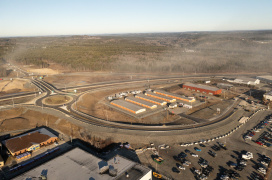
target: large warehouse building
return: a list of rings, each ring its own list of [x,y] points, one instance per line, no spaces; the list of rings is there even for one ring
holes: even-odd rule
[[[40,146],[46,145],[54,142],[57,141],[58,137],[46,129],[44,128],[42,128],[35,131],[31,132],[3,141],[3,143],[7,148],[10,153],[14,156],[27,152],[30,152],[36,150],[40,148]]]
[[[194,102],[195,100],[195,98],[193,97],[186,97],[178,95],[171,93],[161,90],[154,90],[153,92],[157,94],[158,94],[169,97],[174,98],[178,100],[180,100],[188,102]]]
[[[152,180],[152,170],[142,165],[122,157],[118,155],[107,161],[105,161],[79,148],[75,148],[45,163],[14,178],[14,180],[31,179],[34,177],[40,177],[41,173],[45,171],[46,178],[50,180],[57,180],[61,179],[66,180],[77,180],[81,179],[88,180]]]
[[[153,109],[157,108],[157,105],[156,105],[152,103],[138,98],[132,97],[129,97],[125,98],[125,100],[141,106],[151,109]]]
[[[115,100],[111,102],[111,104],[127,111],[131,112],[135,114],[141,113],[146,111],[146,109],[142,107],[126,101],[124,100]]]
[[[158,94],[148,91],[147,92],[146,90],[145,95],[155,98],[165,101],[170,102],[175,102],[176,100],[177,99],[165,96]]]
[[[213,95],[221,94],[222,92],[222,90],[215,87],[208,86],[204,85],[196,84],[189,83],[185,83],[184,85],[183,83],[183,88],[189,90],[195,91],[200,93],[204,93],[208,94]]]
[[[135,95],[135,97],[141,99],[155,104],[160,105],[162,106],[167,104],[167,102],[159,99],[148,96],[141,94],[137,94],[139,95]]]

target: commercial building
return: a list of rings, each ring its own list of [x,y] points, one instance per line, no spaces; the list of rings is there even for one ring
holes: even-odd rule
[[[229,80],[227,81],[240,84],[255,85],[256,85],[260,83],[260,80],[258,79],[249,78],[245,77],[241,77],[237,78],[232,81],[233,80]]]
[[[44,170],[48,173],[44,173],[47,179],[54,180],[64,179],[67,180],[85,179],[88,180],[124,180],[122,179],[131,180],[152,180],[152,170],[144,166],[132,161],[118,155],[114,157],[108,161],[105,161],[79,148],[75,148],[41,165],[14,178],[14,180],[29,179],[27,178],[39,177]]]
[[[155,104],[160,105],[162,106],[167,104],[167,102],[166,101],[155,98],[141,94],[137,94],[139,95],[135,95],[135,97],[141,99]]]
[[[155,98],[165,101],[170,102],[174,102],[177,100],[174,98],[165,96],[158,94],[148,91],[147,92],[146,90],[145,95]]]
[[[115,100],[111,102],[111,104],[125,110],[136,114],[141,113],[146,111],[146,109],[142,107],[126,101],[124,100]]]
[[[268,83],[272,83],[272,76],[266,75],[268,76],[259,76],[256,78],[263,82]]]
[[[3,141],[3,143],[11,154],[14,156],[15,156],[28,152],[34,151],[40,148],[40,147],[54,142],[57,141],[58,137],[46,129],[45,128],[41,128],[41,129],[36,130],[22,135],[11,138],[7,140]]]
[[[153,92],[157,94],[158,94],[169,97],[179,100],[185,101],[188,102],[194,102],[195,100],[195,98],[193,97],[186,97],[178,95],[171,93],[161,90],[154,90]]]
[[[151,109],[153,109],[157,108],[157,105],[156,105],[152,103],[138,98],[132,97],[129,97],[125,98],[125,100],[141,106]]]
[[[265,100],[267,100],[272,101],[272,91],[265,93],[263,96]]]
[[[205,85],[196,84],[190,83],[185,83],[184,85],[183,83],[183,88],[187,90],[195,91],[201,93],[213,95],[221,94],[222,92],[222,90],[215,87],[213,87]]]

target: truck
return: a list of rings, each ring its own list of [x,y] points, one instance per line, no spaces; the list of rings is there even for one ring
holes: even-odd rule
[[[252,159],[253,157],[253,153],[249,152],[244,153],[246,154],[242,154],[242,158],[245,159]]]

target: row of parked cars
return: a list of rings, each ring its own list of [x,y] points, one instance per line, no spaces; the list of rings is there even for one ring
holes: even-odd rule
[[[257,133],[259,132],[269,125],[270,122],[271,124],[272,120],[272,119],[270,119],[262,121],[259,123],[244,135],[244,140],[251,140],[254,135],[255,137],[256,133]]]

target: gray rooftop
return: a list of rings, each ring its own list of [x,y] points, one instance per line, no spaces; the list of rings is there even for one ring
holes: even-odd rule
[[[197,88],[202,89],[210,90],[211,91],[215,91],[220,90],[218,88],[205,85],[197,84],[189,83],[185,83],[184,85]]]
[[[137,112],[137,111],[145,109],[145,108],[142,107],[138,105],[136,105],[130,102],[123,100],[115,100],[110,103],[112,104],[116,104],[120,106],[124,107],[133,111]]]
[[[170,100],[175,100],[175,98],[173,98],[165,96],[158,94],[148,91],[146,92],[145,93],[145,94],[152,95],[157,97],[166,99],[172,101]]]
[[[239,77],[235,78],[238,79],[249,82],[249,81],[254,82],[258,79],[256,79],[247,77]]]
[[[39,177],[42,171],[47,170],[47,179],[54,180],[87,180],[110,180],[123,179],[125,172],[132,172],[133,173],[130,178],[125,178],[128,180],[140,179],[144,175],[151,171],[149,168],[145,167],[134,162],[126,159],[118,155],[113,158],[107,162],[92,155],[79,148],[76,148],[72,150],[31,170],[13,179],[16,180],[20,180],[35,177]],[[103,174],[99,174],[99,167],[103,166],[106,164],[117,169],[117,176],[115,177],[110,176],[108,172],[106,172]],[[135,174],[133,171],[136,169],[138,173]],[[133,174],[136,176],[136,177],[132,176]]]
[[[126,99],[134,101],[145,105],[151,108],[151,107],[156,106],[158,106],[152,103],[138,98],[132,97],[127,97]]]
[[[148,96],[147,96],[143,94],[138,94],[134,97],[141,97],[152,101],[160,103],[160,104],[165,103],[166,103],[166,101],[155,98]]]

